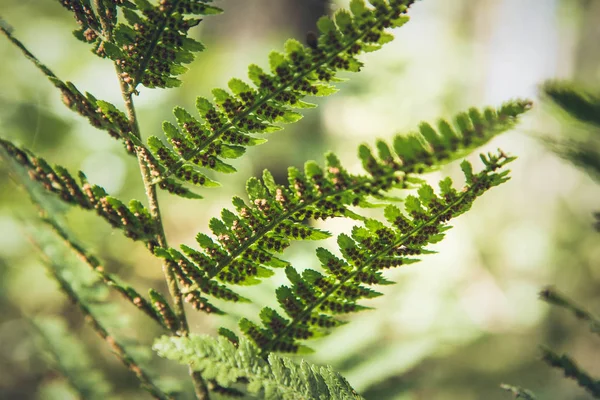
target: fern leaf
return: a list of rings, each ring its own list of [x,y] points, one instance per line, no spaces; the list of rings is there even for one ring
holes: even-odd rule
[[[574,119],[600,126],[600,94],[591,92],[575,85],[571,82],[553,81],[548,81],[542,87],[542,93],[551,100]]]
[[[127,118],[124,113],[110,103],[97,99],[89,93],[82,94],[73,83],[59,79],[50,69],[39,60],[18,40],[17,40],[7,28],[0,24],[0,31],[14,44],[18,47],[28,59],[32,61],[37,68],[47,77],[54,86],[60,90],[63,103],[71,110],[88,119],[91,125],[99,129],[107,131],[110,136],[116,139],[123,140],[126,149],[130,154],[134,154],[134,143],[138,145],[142,144],[131,135],[131,130]]]
[[[551,305],[556,305],[570,311],[579,319],[588,323],[591,332],[600,335],[600,319],[575,303],[560,293],[555,289],[551,287],[548,287],[540,292],[540,298]]]
[[[366,219],[363,226],[356,226],[350,235],[341,234],[338,238],[338,245],[342,255],[341,259],[322,247],[316,251],[324,273],[309,270],[300,275],[292,267],[286,270],[291,286],[282,286],[277,291],[278,302],[285,313],[285,317],[267,308],[261,313],[264,329],[246,320],[240,321],[240,329],[260,347],[263,356],[273,351],[294,353],[306,351],[299,341],[327,334],[327,328],[341,324],[338,315],[361,311],[367,308],[357,304],[358,300],[379,295],[368,286],[390,283],[381,275],[383,270],[415,262],[411,256],[425,253],[428,245],[441,240],[449,227],[446,222],[468,210],[476,199],[489,189],[506,181],[508,171],[495,172],[513,159],[500,152],[496,155],[482,156],[485,167],[482,171],[471,176],[463,190],[459,192],[453,189],[447,179],[440,186],[440,193],[436,194],[429,185],[422,185],[416,196],[407,197],[404,212],[391,204],[386,207],[385,215],[388,225],[374,219]]]
[[[54,318],[35,319],[32,323],[41,339],[42,346],[48,353],[51,364],[67,379],[70,385],[80,398],[84,399],[97,400],[105,399],[110,396],[111,386],[100,370],[94,368],[90,354],[84,346],[70,334],[64,321]]]
[[[45,232],[31,227],[30,231],[34,244],[40,252],[43,258],[44,264],[50,276],[58,283],[60,288],[72,303],[76,305],[83,314],[87,323],[89,323],[96,333],[106,342],[117,357],[138,379],[142,387],[150,393],[155,399],[164,400],[173,400],[174,396],[160,388],[156,381],[141,362],[141,356],[137,355],[133,345],[124,345],[120,340],[116,338],[111,330],[115,329],[115,324],[119,323],[120,315],[115,308],[106,303],[106,286],[91,271],[84,269],[71,257],[60,257],[60,252],[55,240],[50,238]]]
[[[191,28],[199,24],[201,20],[197,16],[220,14],[222,10],[209,4],[211,0],[204,1],[194,0],[178,0],[162,1],[155,5],[146,0],[120,1],[107,0],[95,1],[96,7],[92,7],[89,0],[61,0],[61,4],[73,13],[79,27],[74,33],[75,37],[82,41],[93,45],[93,52],[101,57],[106,57],[116,62],[121,71],[121,78],[134,91],[139,84],[149,87],[172,87],[179,86],[181,82],[177,77],[188,69],[182,65],[191,63],[194,58],[194,53],[204,50],[203,44],[189,37],[188,32]],[[124,20],[119,22],[119,7]],[[186,18],[191,15],[195,17]]]
[[[362,399],[342,376],[336,373],[329,367],[320,367],[303,361],[299,365],[289,359],[270,354],[266,361],[261,358],[259,350],[247,340],[241,338],[239,344],[235,345],[225,338],[216,339],[206,335],[191,335],[187,337],[163,337],[156,340],[153,348],[162,357],[187,365],[191,365],[195,371],[202,371],[204,378],[215,380],[217,384],[225,388],[240,387],[240,382],[245,382],[246,390],[258,398],[294,400],[309,399]]]
[[[160,163],[160,175],[153,183],[159,183],[173,175],[184,181],[193,181],[195,175],[191,171],[201,168],[231,173],[236,169],[222,160],[232,153],[236,155],[242,153],[245,147],[259,144],[263,141],[254,137],[251,133],[268,133],[281,129],[277,124],[292,123],[302,117],[292,109],[307,106],[301,100],[307,96],[322,96],[332,94],[336,89],[328,83],[336,80],[335,75],[338,70],[358,71],[362,64],[354,57],[359,53],[377,48],[391,37],[384,29],[403,25],[408,20],[404,15],[414,0],[392,0],[388,1],[373,1],[374,8],[368,8],[358,1],[353,7],[353,16],[344,11],[337,14],[336,22],[324,16],[319,22],[321,34],[315,46],[307,47],[294,40],[289,40],[285,46],[285,53],[272,52],[269,57],[270,73],[255,65],[250,65],[248,74],[253,86],[239,79],[232,79],[228,85],[230,90],[217,89],[213,90],[214,102],[202,97],[197,98],[196,107],[202,119],[198,120],[185,110],[177,107],[174,111],[180,131],[176,132],[174,125],[165,124],[165,132],[174,149],[173,153],[166,151],[166,147],[154,143],[161,151],[155,151],[156,158]]]
[[[562,370],[565,376],[572,379],[581,387],[586,390],[596,399],[600,399],[600,380],[594,378],[581,368],[567,355],[560,355],[549,349],[543,346],[539,346],[541,347],[543,361],[552,367]]]
[[[28,150],[20,148],[6,140],[0,138],[0,153],[6,159],[12,161],[26,172],[31,180],[38,182],[45,190],[56,195],[66,203],[90,210],[94,209],[96,213],[108,221],[113,227],[123,230],[125,235],[135,240],[140,240],[155,245],[154,223],[148,210],[137,200],[132,200],[127,206],[119,200],[107,194],[102,187],[89,184],[83,173],[79,171],[79,184],[75,179],[64,167],[58,166],[51,167],[43,158],[36,156]]]
[[[272,268],[284,268],[289,264],[276,256],[287,248],[293,240],[320,240],[329,237],[329,233],[302,224],[307,218],[320,219],[342,216],[363,219],[360,215],[348,208],[352,205],[368,205],[367,198],[372,197],[385,199],[385,192],[396,187],[405,188],[414,172],[429,172],[485,143],[496,135],[514,126],[518,116],[530,108],[529,101],[516,101],[507,103],[496,110],[489,108],[481,112],[474,109],[458,115],[463,122],[454,128],[445,121],[440,121],[440,128],[437,132],[427,124],[421,124],[421,133],[395,137],[393,147],[382,141],[377,141],[378,157],[366,145],[358,150],[368,175],[356,175],[348,173],[334,154],[327,154],[325,169],[311,161],[307,162],[303,171],[293,168],[289,169],[289,185],[277,185],[269,171],[264,171],[262,179],[252,178],[247,181],[246,190],[250,201],[246,202],[240,198],[233,198],[234,211],[223,208],[220,219],[214,217],[209,224],[215,240],[202,235],[199,239],[200,251],[182,245],[184,255],[173,250],[177,257],[169,256],[169,251],[163,254],[173,262],[180,262],[202,273],[202,279],[194,285],[193,279],[185,286],[200,287],[203,281],[214,278],[225,284],[249,285],[259,283],[261,279],[273,275]],[[454,193],[450,182],[444,181],[442,186],[447,193]],[[422,198],[431,201],[434,193],[430,191],[421,193]]]
[[[54,231],[75,254],[93,270],[104,283],[115,290],[132,304],[166,329],[176,332],[178,327],[174,313],[164,299],[158,293],[151,289],[150,294],[152,302],[149,301],[132,287],[122,282],[119,278],[112,274],[107,273],[98,259],[87,251],[78,243],[71,236],[64,227],[51,217],[43,205],[32,195],[32,199],[40,208],[44,216],[42,220],[51,227]]]

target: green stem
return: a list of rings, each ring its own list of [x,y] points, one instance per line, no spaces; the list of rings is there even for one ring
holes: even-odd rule
[[[155,225],[158,245],[163,248],[168,248],[168,244],[163,226],[156,188],[151,182],[151,172],[140,153],[142,152],[137,152],[138,161],[146,194],[149,204],[149,211],[154,221]],[[162,266],[169,291],[174,303],[174,310],[178,318],[180,327],[177,333],[182,336],[188,336],[189,330],[182,297],[182,294],[178,285],[176,275],[166,262],[163,262]],[[136,138],[141,139],[141,136],[132,97],[132,93],[129,89],[128,85],[119,77],[120,85],[130,125],[131,132]],[[197,400],[209,400],[209,395],[207,387],[200,373],[193,371],[190,365],[189,371],[193,381]],[[120,70],[117,66],[117,71],[120,76]]]
[[[156,238],[159,246],[163,248],[168,248],[168,244],[163,225],[161,215],[156,188],[152,183],[152,177],[150,169],[144,160],[141,152],[137,151],[136,152],[147,199],[149,204],[149,211],[153,219],[155,226]],[[174,303],[174,310],[179,322],[179,330],[173,333],[183,336],[189,336],[189,329],[183,302],[182,294],[178,285],[176,275],[166,262],[162,262],[162,267],[168,287],[169,291]],[[116,69],[125,106],[132,136],[141,141],[141,135],[132,96],[133,92],[128,84],[123,80],[121,68],[115,64]],[[198,400],[209,400],[209,393],[205,382],[199,372],[194,371],[190,365],[189,371],[192,378],[196,396]]]

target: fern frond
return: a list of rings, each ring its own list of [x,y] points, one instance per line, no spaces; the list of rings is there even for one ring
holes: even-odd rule
[[[546,302],[566,309],[572,312],[577,318],[587,322],[591,332],[600,335],[600,319],[576,304],[553,288],[551,287],[547,287],[539,293],[541,299]]]
[[[440,121],[437,132],[427,123],[420,124],[420,133],[395,137],[392,147],[383,141],[377,141],[378,157],[366,146],[360,146],[359,155],[368,174],[360,175],[348,173],[334,154],[327,154],[325,169],[311,161],[306,164],[303,172],[295,168],[289,168],[289,185],[277,185],[271,174],[265,170],[262,181],[254,177],[248,180],[246,187],[250,203],[236,197],[233,201],[236,212],[223,208],[220,219],[214,217],[209,224],[215,240],[203,234],[198,235],[199,251],[182,245],[182,253],[173,249],[159,252],[162,257],[198,272],[201,281],[196,282],[191,274],[185,280],[188,291],[193,291],[204,285],[204,281],[215,278],[225,284],[249,285],[259,283],[261,279],[273,275],[272,268],[284,268],[290,264],[276,256],[287,248],[292,240],[318,240],[330,237],[329,233],[302,224],[307,218],[320,219],[343,216],[361,219],[349,206],[367,206],[369,197],[384,198],[385,192],[393,188],[408,186],[411,174],[431,171],[472,151],[500,133],[513,127],[519,116],[530,108],[530,101],[513,101],[505,104],[496,110],[490,108],[480,111],[473,109],[456,117],[455,129],[447,121]]]
[[[473,173],[471,164],[465,161],[461,165],[466,178],[466,185],[462,191],[455,190],[449,177],[441,181],[439,195],[427,184],[421,185],[417,196],[410,195],[405,199],[406,214],[392,204],[385,208],[385,217],[389,225],[373,219],[366,219],[363,226],[355,226],[351,236],[343,234],[338,237],[338,245],[342,255],[341,259],[322,247],[316,251],[324,273],[313,270],[305,270],[301,275],[291,267],[286,267],[286,274],[292,287],[282,286],[277,291],[278,301],[287,318],[268,307],[260,312],[263,328],[246,319],[240,320],[240,329],[255,342],[265,356],[271,352],[303,352],[309,350],[299,341],[327,334],[329,328],[343,324],[336,316],[366,309],[356,302],[361,299],[375,297],[381,295],[367,286],[378,284],[391,284],[382,274],[383,270],[419,261],[409,256],[427,253],[426,246],[443,239],[445,231],[449,229],[447,222],[468,210],[476,199],[489,189],[508,180],[508,171],[495,172],[513,159],[500,152],[495,155],[481,155],[485,168],[477,174]]]
[[[557,105],[574,119],[600,126],[600,93],[595,93],[577,86],[573,82],[565,81],[548,81],[541,86],[542,94],[551,99]]]
[[[46,213],[41,204],[39,205],[44,215],[42,218],[77,256],[93,270],[104,283],[115,290],[138,309],[165,328],[175,333],[179,327],[178,321],[174,317],[174,313],[164,298],[157,292],[150,288],[150,295],[151,301],[149,301],[132,287],[122,282],[119,278],[112,274],[107,273],[97,258],[86,250],[78,243],[71,236],[64,227]]]
[[[80,341],[76,340],[69,331],[64,321],[56,318],[47,318],[39,319],[32,320],[32,325],[40,338],[42,347],[48,354],[50,362],[67,380],[80,399],[101,400],[109,398],[112,389],[110,384],[99,370],[94,367],[89,353]]]
[[[64,167],[57,165],[53,167],[42,158],[36,156],[28,150],[18,147],[6,140],[0,138],[0,153],[5,159],[13,161],[17,166],[25,170],[31,180],[38,182],[45,190],[56,195],[63,201],[69,204],[92,210],[105,219],[114,227],[123,230],[126,236],[136,240],[147,242],[151,246],[155,246],[155,230],[154,223],[148,210],[137,200],[131,200],[128,207],[116,198],[108,195],[102,187],[89,184],[84,174],[79,171],[79,184],[75,179]]]
[[[146,367],[142,365],[135,354],[135,349],[130,345],[126,346],[117,339],[109,330],[110,325],[118,320],[118,314],[114,312],[112,307],[108,308],[105,298],[105,288],[98,278],[85,269],[81,269],[68,258],[60,259],[56,256],[56,251],[48,252],[49,249],[54,247],[54,242],[44,238],[43,233],[35,231],[32,235],[32,242],[39,250],[46,268],[50,276],[58,283],[60,288],[72,303],[77,306],[84,316],[86,321],[94,330],[108,345],[116,356],[138,379],[142,387],[150,393],[155,399],[164,400],[173,400],[174,396],[162,390],[148,372]]]
[[[589,392],[595,399],[600,399],[600,380],[594,378],[585,371],[580,368],[567,354],[559,355],[552,350],[543,346],[540,346],[542,353],[542,360],[552,367],[562,370],[565,376],[566,377],[572,379],[581,387]]]
[[[67,81],[63,81],[59,78],[45,65],[39,60],[18,40],[13,36],[9,29],[0,24],[0,31],[14,44],[20,49],[23,53],[50,81],[61,92],[63,103],[71,110],[88,119],[91,125],[99,129],[107,131],[110,136],[119,140],[123,140],[127,153],[134,154],[134,143],[139,146],[139,144],[132,135],[126,115],[111,103],[97,99],[89,93],[84,94],[80,92],[74,84]]]
[[[191,365],[194,370],[202,371],[204,377],[215,380],[220,386],[228,388],[235,385],[240,386],[240,382],[246,382],[246,391],[260,398],[278,400],[326,399],[344,400],[362,399],[343,377],[328,367],[318,367],[303,360],[299,365],[289,359],[271,354],[266,361],[261,358],[259,350],[248,341],[242,338],[237,346],[226,339],[221,337],[217,339],[202,335],[191,335],[187,337],[163,337],[156,340],[153,348],[162,357],[173,360],[185,365]]]
[[[188,36],[188,31],[202,20],[195,17],[189,18],[185,17],[219,14],[222,10],[209,4],[213,0],[163,0],[155,5],[146,0],[96,0],[93,8],[88,0],[60,0],[63,6],[74,13],[75,18],[80,27],[74,33],[75,37],[82,41],[93,45],[93,52],[103,58],[107,57],[116,62],[122,72],[120,78],[129,85],[133,92],[140,83],[149,88],[158,87],[176,87],[182,83],[176,76],[184,73],[187,69],[182,65],[191,63],[194,59],[194,52],[203,51],[204,45]],[[118,23],[118,7],[126,21]]]
[[[198,120],[185,110],[178,107],[173,110],[179,127],[167,122],[162,126],[166,136],[173,147],[173,151],[156,137],[150,137],[148,143],[158,162],[153,168],[157,178],[154,182],[167,190],[169,185],[162,184],[172,175],[182,181],[201,186],[209,186],[213,184],[198,168],[209,169],[225,173],[234,172],[235,168],[222,160],[241,156],[247,147],[259,144],[265,141],[248,134],[255,133],[268,133],[281,129],[273,123],[291,123],[300,119],[302,115],[292,110],[313,106],[302,101],[306,96],[326,96],[338,90],[328,82],[338,81],[335,75],[339,70],[358,71],[362,64],[354,57],[359,53],[375,50],[394,37],[385,29],[402,25],[409,19],[403,15],[415,0],[372,0],[373,8],[367,8],[363,0],[352,0],[351,5],[352,15],[346,11],[338,11],[334,21],[328,17],[322,17],[318,24],[321,35],[314,46],[306,47],[297,41],[289,39],[285,45],[285,53],[272,52],[269,57],[271,74],[256,65],[250,65],[248,74],[253,86],[239,79],[231,79],[228,85],[231,92],[221,89],[213,89],[214,103],[205,98],[199,97],[195,106],[202,119]]]

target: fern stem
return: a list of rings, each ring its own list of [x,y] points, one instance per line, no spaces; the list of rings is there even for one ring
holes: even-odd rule
[[[266,93],[254,103],[231,119],[229,122],[224,124],[206,139],[204,143],[195,148],[193,152],[189,155],[188,159],[192,159],[208,146],[231,128],[235,127],[237,123],[245,118],[265,104],[276,97],[295,84],[301,82],[304,78],[320,68],[321,66],[329,64],[334,58],[350,49],[354,44],[368,35],[374,29],[383,26],[383,19],[379,19],[368,25],[360,32],[350,40],[336,52],[333,52],[320,63],[315,63],[309,68],[296,75],[292,80],[283,82],[271,92]],[[152,182],[154,186],[170,176],[185,164],[179,161],[174,166],[170,168],[159,177]],[[408,7],[416,0],[406,0],[405,6]]]
[[[167,248],[168,244],[163,225],[161,215],[156,188],[151,181],[151,171],[142,156],[140,151],[136,152],[144,186],[149,205],[149,211],[154,221],[157,234],[157,242],[160,247]],[[182,336],[189,336],[189,330],[183,302],[182,294],[177,282],[175,271],[165,262],[162,263],[162,267],[168,287],[169,291],[174,303],[174,311],[179,321],[179,328],[178,332],[173,332]],[[139,140],[141,136],[135,109],[132,97],[133,93],[121,76],[121,71],[119,67],[115,65],[118,74],[122,94],[124,101],[132,135]],[[207,387],[200,373],[193,371],[190,365],[189,371],[193,381],[196,396],[198,400],[209,400],[209,393]]]
[[[356,270],[344,278],[339,278],[338,283],[334,285],[308,306],[300,313],[286,326],[282,329],[267,343],[261,347],[261,355],[264,359],[267,357],[271,349],[281,338],[285,338],[287,333],[296,326],[298,322],[302,321],[310,315],[314,309],[319,306],[348,281],[353,279],[359,273],[370,265],[374,261],[381,256],[383,256],[392,249],[402,245],[416,234],[427,226],[435,224],[439,218],[457,207],[467,198],[472,195],[472,190],[476,188],[472,185],[468,190],[464,191],[457,197],[455,201],[447,205],[441,211],[434,215],[426,221],[405,234],[397,241],[386,248],[376,253],[359,266],[357,266]],[[491,172],[490,167],[488,167],[479,175]]]

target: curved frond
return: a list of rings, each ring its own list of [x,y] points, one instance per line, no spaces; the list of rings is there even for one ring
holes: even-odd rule
[[[126,115],[111,103],[97,99],[89,93],[82,94],[74,84],[68,81],[63,81],[59,78],[45,65],[39,60],[18,40],[13,35],[7,28],[0,24],[0,31],[32,62],[50,81],[55,87],[61,91],[62,99],[63,103],[70,109],[75,112],[88,119],[91,125],[99,129],[107,131],[110,136],[116,139],[122,139],[129,154],[134,154],[134,143],[135,139],[131,134],[131,130]],[[135,143],[138,145],[142,143]]]
[[[420,124],[420,132],[396,137],[391,146],[381,140],[377,142],[377,157],[365,144],[359,148],[359,155],[368,174],[360,175],[348,173],[334,154],[327,154],[325,169],[311,161],[307,162],[303,171],[289,168],[289,185],[277,185],[268,170],[264,172],[261,180],[254,178],[249,179],[246,186],[249,202],[237,197],[233,199],[234,211],[223,209],[220,218],[213,218],[210,222],[213,239],[203,234],[198,235],[199,251],[182,245],[183,254],[177,250],[161,251],[161,256],[199,274],[199,281],[194,280],[192,273],[185,278],[187,290],[196,290],[208,280],[216,279],[224,284],[251,285],[274,274],[272,268],[284,268],[290,264],[278,257],[294,240],[320,240],[329,237],[329,233],[303,224],[306,219],[325,219],[341,216],[362,219],[350,206],[369,206],[368,197],[385,199],[385,192],[391,189],[408,187],[411,175],[431,171],[472,151],[500,133],[513,127],[518,117],[531,107],[529,101],[513,101],[495,110],[489,108],[482,111],[472,109],[457,116],[455,126],[440,120],[437,132],[427,123]]]
[[[26,172],[31,180],[38,182],[45,190],[56,195],[63,201],[69,204],[92,210],[109,222],[113,227],[123,230],[126,236],[136,240],[141,240],[153,246],[155,245],[155,226],[148,210],[138,200],[131,200],[128,206],[116,198],[108,195],[102,187],[88,183],[84,174],[80,170],[79,175],[80,184],[64,167],[58,165],[52,166],[42,158],[36,156],[28,150],[18,147],[6,140],[0,138],[0,153],[5,158],[12,161]]]
[[[513,159],[500,152],[494,155],[480,156],[486,168],[475,175],[469,162],[464,161],[461,165],[466,178],[466,185],[460,192],[453,188],[451,180],[447,178],[440,182],[440,193],[436,194],[428,184],[422,184],[416,196],[410,195],[405,199],[405,212],[390,204],[385,209],[386,224],[374,219],[365,219],[363,226],[355,226],[351,235],[342,234],[337,238],[341,257],[335,255],[323,248],[316,250],[323,272],[309,269],[300,274],[290,267],[285,270],[291,286],[282,286],[276,291],[279,303],[286,316],[266,307],[261,313],[263,328],[246,319],[240,320],[240,328],[260,348],[263,355],[273,352],[302,352],[307,350],[300,341],[327,334],[328,329],[344,323],[337,316],[362,310],[367,308],[358,304],[358,300],[380,296],[370,286],[378,284],[389,284],[382,274],[383,270],[416,262],[411,256],[428,253],[426,247],[443,239],[445,231],[449,229],[447,222],[468,210],[476,199],[489,189],[506,181],[508,172],[495,172]]]
[[[56,318],[36,318],[32,324],[41,340],[41,346],[48,354],[50,363],[65,377],[80,399],[101,400],[111,397],[112,386],[106,379],[102,371],[94,367],[91,356],[84,345],[71,334],[64,320]]]
[[[594,124],[600,127],[600,93],[594,93],[577,86],[573,82],[563,81],[548,81],[542,87],[542,94],[549,98],[564,111],[574,118],[581,121]]]
[[[163,337],[156,340],[153,348],[162,357],[187,365],[191,365],[194,370],[202,372],[205,378],[215,380],[218,385],[226,388],[235,387],[244,387],[249,393],[262,399],[282,400],[329,399],[343,400],[362,399],[343,377],[328,367],[315,366],[303,360],[299,365],[290,359],[271,354],[266,361],[261,358],[259,349],[243,338],[235,345],[228,340],[222,337],[216,339],[205,335],[191,335],[187,337]]]
[[[97,275],[87,269],[82,268],[73,257],[63,256],[60,248],[56,247],[55,239],[44,232],[31,227],[30,231],[32,242],[40,252],[49,275],[58,283],[60,289],[73,304],[77,307],[93,330],[102,338],[111,349],[114,354],[138,379],[141,387],[148,391],[153,398],[163,400],[172,400],[176,397],[172,390],[163,390],[163,385],[148,369],[141,357],[140,348],[131,337],[126,341],[114,336],[118,324],[122,324],[122,315],[116,306],[107,302],[107,290]]]
[[[148,142],[159,164],[153,167],[157,178],[154,183],[161,183],[173,175],[179,180],[201,186],[213,185],[198,169],[209,169],[225,173],[234,172],[235,168],[223,160],[241,156],[247,147],[259,144],[265,141],[250,135],[254,133],[268,133],[281,129],[275,124],[296,122],[302,115],[292,110],[314,106],[303,101],[306,96],[326,96],[338,90],[329,83],[340,80],[335,77],[338,70],[358,71],[362,65],[355,56],[363,52],[375,50],[394,37],[385,29],[402,25],[409,19],[404,15],[414,0],[372,0],[373,8],[366,7],[364,0],[352,0],[351,5],[352,14],[342,10],[335,15],[335,21],[327,17],[322,17],[318,24],[321,35],[316,42],[307,47],[294,40],[288,40],[285,45],[285,53],[273,52],[269,55],[270,73],[255,65],[250,65],[248,75],[253,84],[235,78],[229,81],[229,90],[213,89],[214,101],[199,97],[196,103],[197,112],[202,116],[200,120],[182,108],[177,107],[173,110],[179,126],[166,122],[163,128],[173,150],[156,137],[151,137]]]

